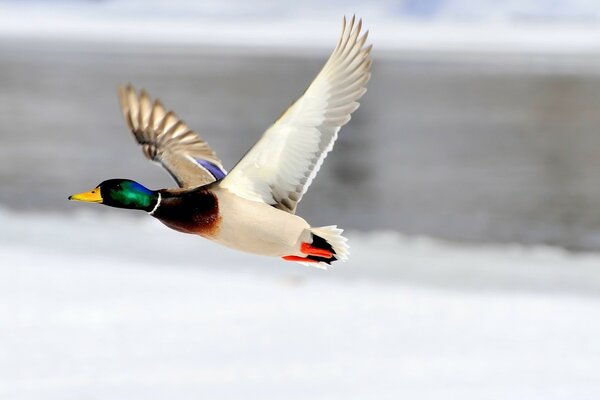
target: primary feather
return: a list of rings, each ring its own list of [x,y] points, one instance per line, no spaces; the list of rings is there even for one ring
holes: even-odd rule
[[[354,16],[348,25],[344,17],[342,33],[337,45],[323,68],[302,96],[288,108],[225,178],[220,182],[220,186],[248,200],[263,202],[290,213],[295,213],[296,207],[317,173],[327,154],[332,148],[340,128],[350,120],[350,114],[359,107],[358,99],[366,92],[366,85],[370,77],[371,60],[370,55],[371,46],[364,47],[369,32],[360,36],[362,21],[355,22]]]
[[[147,158],[162,165],[171,175],[181,188],[190,188],[208,184],[224,177],[226,173],[219,159],[215,153],[199,135],[191,129],[171,111],[166,111],[159,100],[152,101],[146,92],[142,90],[139,95],[131,85],[118,87],[119,97],[122,111],[128,126],[136,139],[142,147],[144,153]]]

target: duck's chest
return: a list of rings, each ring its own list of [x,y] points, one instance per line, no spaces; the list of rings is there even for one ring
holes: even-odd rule
[[[175,230],[186,233],[197,234],[209,237],[213,237],[218,234],[221,218],[219,212],[219,203],[217,198],[211,193],[207,191],[196,191],[173,196],[168,194],[161,194],[161,200],[159,205],[152,215],[169,227]]]

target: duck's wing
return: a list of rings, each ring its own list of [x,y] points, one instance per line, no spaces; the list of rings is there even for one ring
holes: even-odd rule
[[[333,146],[340,128],[350,120],[350,114],[359,107],[358,99],[366,92],[366,85],[370,77],[371,60],[370,55],[371,46],[365,47],[368,32],[359,37],[362,21],[355,24],[354,16],[348,25],[344,17],[342,33],[337,45],[323,68],[302,96],[288,108],[232,170],[219,184],[239,196],[250,200],[264,202],[282,210],[294,213],[298,203],[316,175],[324,159]]]
[[[161,164],[182,188],[190,188],[207,184],[223,178],[226,174],[221,162],[215,153],[199,135],[191,129],[171,111],[167,111],[158,99],[153,101],[143,89],[139,95],[132,86],[119,87],[118,91],[121,108],[127,124],[137,141],[142,147],[144,155],[150,160]]]

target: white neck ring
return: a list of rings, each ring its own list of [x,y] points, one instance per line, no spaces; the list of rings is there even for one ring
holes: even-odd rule
[[[161,202],[161,194],[159,191],[158,195],[158,199],[155,206],[154,207],[149,213],[149,215],[153,215],[154,213],[158,208]]]

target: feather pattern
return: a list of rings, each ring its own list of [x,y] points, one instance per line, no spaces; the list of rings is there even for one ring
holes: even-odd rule
[[[225,178],[220,182],[221,186],[240,196],[249,200],[264,202],[284,211],[295,213],[296,207],[317,173],[327,154],[332,148],[341,127],[350,120],[350,114],[359,107],[358,99],[366,92],[366,85],[370,77],[371,60],[370,56],[371,46],[364,47],[369,31],[360,36],[362,21],[356,23],[353,16],[348,25],[344,17],[341,37],[326,64],[302,96],[288,108]]]
[[[127,85],[118,89],[121,108],[127,124],[136,139],[141,146],[144,154],[148,159],[162,165],[182,188],[190,188],[208,184],[222,177],[226,174],[221,162],[212,149],[202,139],[171,111],[167,111],[159,100],[152,101],[146,91],[142,90],[139,95],[131,85]]]

